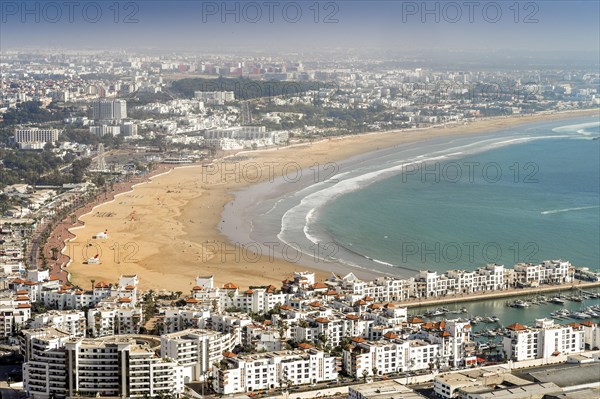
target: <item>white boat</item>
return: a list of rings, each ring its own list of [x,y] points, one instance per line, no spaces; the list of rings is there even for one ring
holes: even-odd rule
[[[573,318],[580,319],[585,319],[590,318],[590,315],[587,314],[582,312],[572,312],[570,316]]]
[[[565,302],[565,301],[558,297],[551,298],[549,302],[555,304],[564,304]]]
[[[516,300],[512,305],[512,307],[519,308],[525,308],[530,306],[531,305],[527,302],[520,300]]]

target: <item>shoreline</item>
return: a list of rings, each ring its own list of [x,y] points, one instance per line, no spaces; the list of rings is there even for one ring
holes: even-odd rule
[[[188,165],[173,170],[167,175],[155,175],[149,183],[137,185],[108,204],[99,204],[80,218],[83,225],[73,231],[74,237],[68,241],[66,248],[71,254],[77,246],[81,247],[98,231],[109,230],[109,240],[93,240],[101,253],[101,265],[85,265],[85,257],[72,258],[67,269],[75,283],[86,287],[91,279],[113,281],[121,274],[139,274],[141,289],[164,289],[188,291],[195,276],[214,274],[216,286],[232,281],[242,287],[264,284],[277,284],[297,270],[308,270],[316,273],[318,281],[323,279],[331,272],[316,265],[312,267],[280,259],[277,253],[261,253],[230,241],[218,228],[225,208],[235,197],[235,192],[267,180],[266,176],[248,175],[244,180],[234,173],[208,173],[204,165]],[[493,118],[450,127],[420,130],[381,132],[339,137],[293,146],[241,152],[229,156],[243,159],[233,164],[240,168],[259,162],[296,162],[302,167],[347,159],[376,150],[438,137],[474,135],[546,120],[558,120],[597,115],[598,109],[507,118]],[[233,165],[226,159],[216,159],[212,167],[222,170]],[[280,171],[275,170],[275,177],[281,176]]]

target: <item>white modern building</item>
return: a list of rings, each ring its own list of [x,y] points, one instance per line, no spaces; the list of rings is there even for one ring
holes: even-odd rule
[[[309,346],[304,350],[290,350],[255,354],[243,356],[237,356],[232,353],[226,353],[222,363],[213,372],[213,387],[219,394],[230,394],[240,392],[247,392],[272,389],[279,387],[312,384],[336,380],[338,376],[338,368],[335,358],[327,355],[322,351],[313,348]]]
[[[506,327],[511,333],[503,338],[503,346],[508,359],[519,361],[542,358],[549,358],[552,356],[581,352],[585,349],[585,341],[584,332],[580,325],[556,325],[552,319],[537,319],[534,327],[529,327],[516,323]]]
[[[153,397],[162,394],[178,394],[184,391],[182,368],[174,362],[161,359],[143,338],[119,337],[110,337],[98,339],[70,338],[66,333],[53,329],[48,330],[35,330],[25,332],[22,343],[26,362],[23,366],[23,387],[28,394],[35,399],[61,398],[77,396],[108,396],[124,398]]]
[[[230,334],[208,330],[198,329],[189,329],[174,333],[162,335],[160,339],[161,343],[161,357],[171,359],[184,367],[185,382],[195,381],[203,379],[208,376],[208,372],[213,369],[213,364],[221,360],[224,352],[231,351],[235,345],[235,337]]]
[[[57,129],[24,128],[17,128],[15,131],[15,142],[23,149],[34,149],[43,148],[46,143],[55,143],[58,139],[61,131]]]

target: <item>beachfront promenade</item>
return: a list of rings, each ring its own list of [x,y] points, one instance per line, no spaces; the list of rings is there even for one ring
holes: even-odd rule
[[[452,303],[469,302],[483,300],[507,298],[517,296],[535,295],[548,292],[554,292],[571,290],[576,289],[583,289],[596,287],[600,287],[600,281],[594,282],[575,280],[576,281],[564,284],[548,285],[544,285],[537,287],[518,288],[463,294],[457,294],[421,299],[415,299],[393,303],[406,308],[438,305]]]

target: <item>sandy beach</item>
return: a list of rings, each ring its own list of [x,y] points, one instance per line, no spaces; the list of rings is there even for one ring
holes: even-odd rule
[[[572,118],[598,114],[596,110],[481,120],[456,126],[349,136],[289,147],[239,153],[235,162],[217,161],[209,167],[198,165],[178,168],[135,185],[131,191],[122,192],[109,202],[97,205],[79,218],[82,223],[68,230],[74,235],[62,252],[71,258],[67,270],[73,283],[88,288],[90,280],[115,282],[120,274],[139,274],[141,289],[189,291],[197,275],[214,275],[217,286],[231,281],[241,287],[268,284],[279,285],[295,271],[312,269],[294,262],[282,260],[270,253],[261,253],[229,243],[217,227],[220,222],[223,209],[234,197],[233,192],[258,182],[264,182],[289,171],[280,166],[293,163],[303,168],[313,165],[339,161],[363,153],[428,138],[457,135],[470,135],[503,129],[532,122]],[[101,264],[87,264],[86,260],[97,255],[101,259]],[[329,271],[313,269],[319,279],[325,278]],[[94,239],[95,234],[108,230],[108,238]]]

